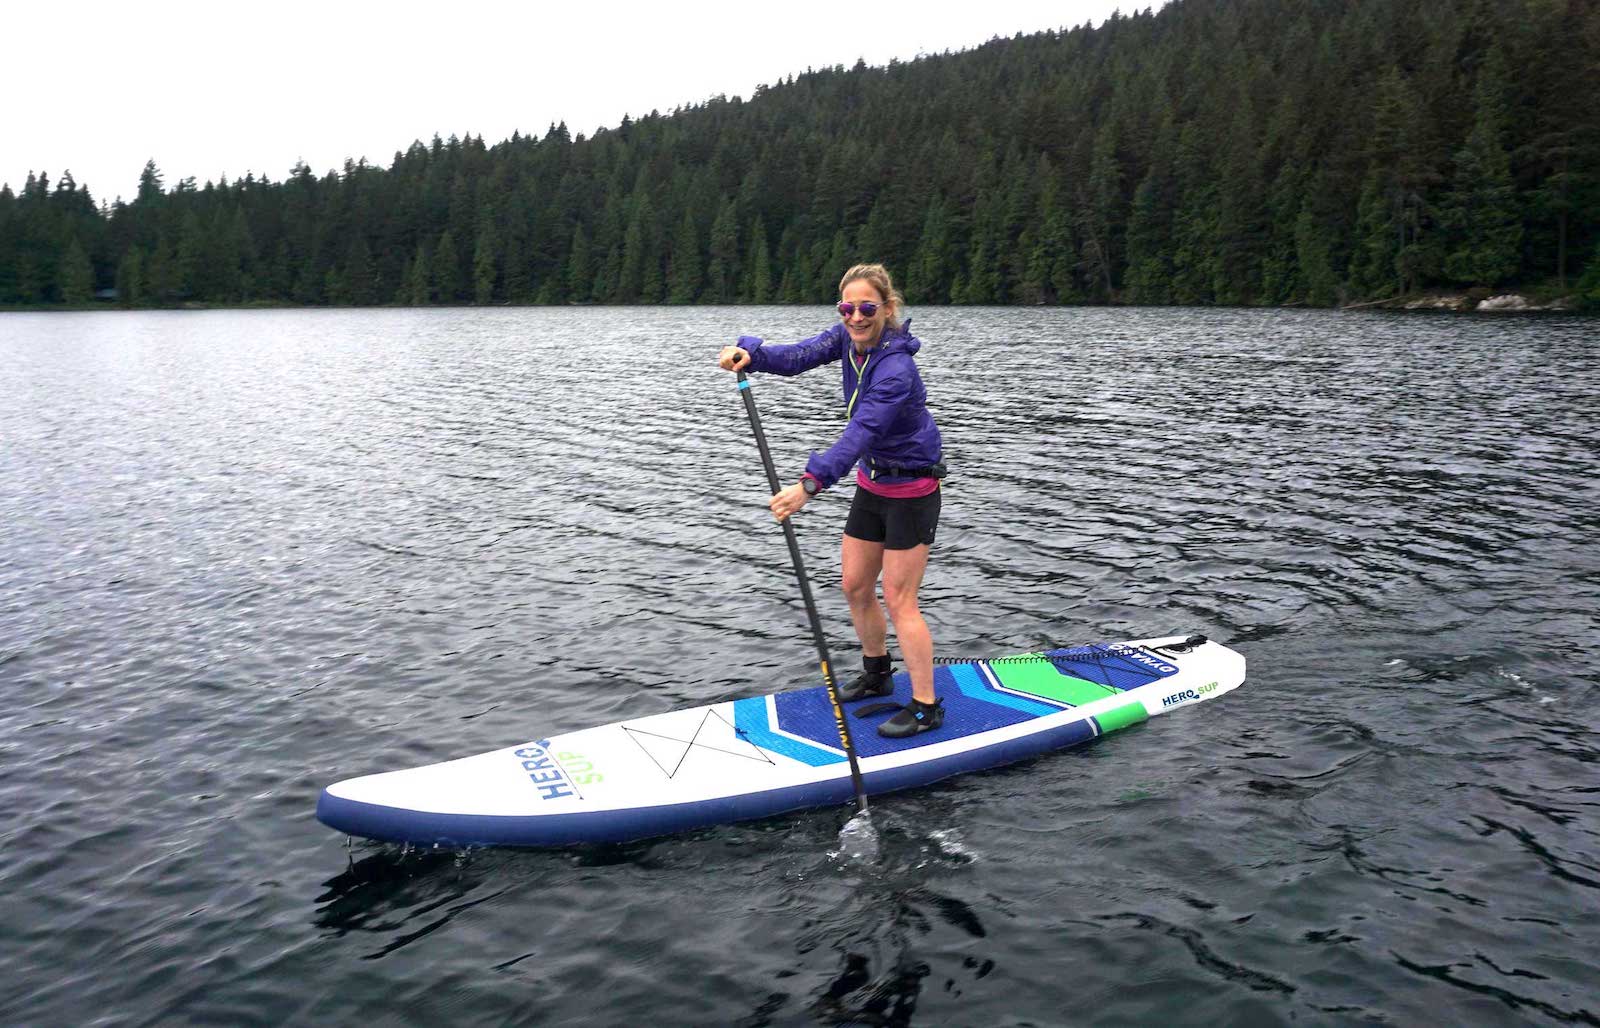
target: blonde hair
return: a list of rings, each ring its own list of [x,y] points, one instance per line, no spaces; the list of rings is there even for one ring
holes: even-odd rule
[[[890,274],[883,264],[859,264],[852,267],[845,273],[839,284],[839,292],[841,296],[845,287],[854,281],[865,280],[877,290],[889,310],[886,320],[886,328],[897,330],[901,327],[899,315],[904,299],[894,287]]]

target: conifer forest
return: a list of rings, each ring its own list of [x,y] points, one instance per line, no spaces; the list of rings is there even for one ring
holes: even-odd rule
[[[832,300],[842,270],[861,259],[889,264],[911,304],[1179,304],[1328,306],[1444,290],[1531,288],[1600,305],[1600,0],[1179,0],[1163,8],[879,67],[826,67],[783,78],[745,98],[717,97],[573,138],[564,125],[492,143],[471,135],[413,143],[382,165],[356,159],[323,174],[298,164],[281,180],[255,175],[221,182],[165,181],[156,161],[146,164],[134,197],[105,202],[64,171],[0,189],[0,307],[57,306],[812,303]]]

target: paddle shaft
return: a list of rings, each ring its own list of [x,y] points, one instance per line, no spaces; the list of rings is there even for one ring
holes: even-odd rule
[[[835,718],[839,735],[847,756],[858,809],[864,813],[867,809],[867,799],[856,751],[844,709],[840,700],[821,621],[812,593],[795,531],[790,517],[781,522],[818,654],[821,670]],[[742,369],[737,374],[737,381],[772,492],[776,494],[782,488],[761,423],[750,382]]]

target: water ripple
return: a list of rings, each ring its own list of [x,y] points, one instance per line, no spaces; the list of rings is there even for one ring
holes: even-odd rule
[[[710,355],[740,332],[794,340],[819,328],[819,312],[789,308],[595,309],[50,314],[0,316],[0,832],[0,1018],[9,1023],[350,1021],[833,1023],[1104,1023],[1596,1022],[1594,896],[1600,881],[1595,697],[1600,683],[1600,487],[1592,473],[1600,374],[1592,321],[1320,312],[938,309],[916,314],[923,370],[953,470],[924,606],[942,654],[982,655],[1083,639],[1201,630],[1246,652],[1251,680],[1219,704],[1174,713],[1096,745],[877,802],[878,861],[830,859],[847,810],[814,811],[639,843],[547,853],[422,851],[342,841],[310,817],[320,787],[350,774],[423,763],[624,717],[811,683],[811,648],[740,401]],[[786,479],[838,433],[837,380],[824,373],[756,385],[772,446]],[[855,652],[838,587],[838,533],[849,496],[826,494],[799,517],[800,538],[841,663]]]

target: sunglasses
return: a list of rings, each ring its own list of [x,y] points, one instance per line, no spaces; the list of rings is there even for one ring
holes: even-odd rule
[[[836,306],[841,317],[849,319],[858,309],[864,318],[873,318],[883,304],[868,301],[857,304],[848,302],[841,302]]]

